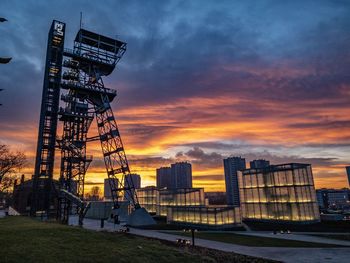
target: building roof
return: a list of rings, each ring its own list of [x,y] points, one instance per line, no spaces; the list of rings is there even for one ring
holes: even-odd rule
[[[120,48],[121,48],[125,47],[126,43],[121,41],[92,32],[84,29],[80,29],[77,34],[75,40],[77,42],[84,44],[104,50],[115,53]]]
[[[266,166],[268,167],[258,168],[254,168],[246,169],[242,171],[243,174],[260,173],[265,173],[279,171],[291,170],[301,168],[305,168],[309,166],[311,166],[311,164],[297,163],[284,163],[286,164],[281,164]]]

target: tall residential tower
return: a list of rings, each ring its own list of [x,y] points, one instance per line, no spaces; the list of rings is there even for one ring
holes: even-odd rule
[[[192,167],[190,163],[186,162],[177,162],[179,163],[171,164],[172,185],[176,188],[192,188]]]
[[[244,158],[238,157],[230,157],[226,159],[224,159],[224,165],[225,181],[226,187],[227,205],[240,206],[239,189],[238,182],[237,171],[246,169],[246,162]]]

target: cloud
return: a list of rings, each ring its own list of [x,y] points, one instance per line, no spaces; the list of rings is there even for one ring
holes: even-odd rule
[[[117,34],[120,39],[128,43],[128,49],[114,73],[104,79],[107,86],[118,90],[118,96],[112,105],[132,167],[150,180],[154,179],[154,168],[182,159],[190,159],[193,163],[196,176],[208,174],[219,174],[222,169],[222,159],[232,154],[246,156],[248,160],[256,158],[265,158],[277,163],[295,161],[313,163],[316,177],[326,180],[327,176],[334,178],[343,183],[340,166],[350,161],[348,155],[350,139],[348,100],[350,93],[350,78],[347,70],[350,66],[349,11],[349,1],[308,1],[289,1],[282,3],[274,1],[221,1],[214,4],[203,1],[106,1],[102,4],[91,1],[17,1],[4,1],[0,4],[1,10],[5,10],[9,22],[0,26],[1,43],[0,54],[13,55],[13,62],[0,68],[0,88],[6,89],[0,93],[0,140],[23,150],[34,160],[44,69],[47,35],[50,24],[54,18],[67,23],[65,47],[72,47],[74,37],[79,27],[79,13],[83,11],[83,23],[85,28],[113,37]],[[88,152],[96,156],[89,172],[103,177],[103,162],[98,143],[88,144]],[[96,128],[91,128],[91,134],[97,134]],[[217,180],[216,187],[222,187]]]

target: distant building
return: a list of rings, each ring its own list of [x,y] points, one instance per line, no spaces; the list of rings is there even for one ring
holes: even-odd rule
[[[141,176],[138,174],[129,174],[125,176],[124,181],[124,185],[126,186],[130,184],[130,185],[133,184],[135,189],[137,189],[141,188]]]
[[[118,188],[118,182],[119,182],[117,178],[108,178],[104,179],[104,199],[107,200],[112,200],[112,196],[111,192],[110,183],[113,185],[117,186]]]
[[[129,174],[124,177],[124,187],[127,187],[129,185],[133,185],[135,189],[137,189],[141,188],[141,176],[138,174]],[[124,198],[127,200],[132,201],[130,195],[130,194],[134,195],[134,191],[133,189],[132,193],[127,193],[127,191],[124,192]]]
[[[179,163],[171,164],[171,172],[172,182],[173,188],[192,188],[192,167],[190,163],[186,162],[177,162]]]
[[[170,165],[172,166],[170,167],[163,167],[159,168],[156,170],[157,176],[157,188],[161,189],[164,188],[172,189],[183,188],[192,188],[192,167],[190,163],[186,162],[178,162]]]
[[[326,209],[328,208],[327,201],[327,193],[322,189],[320,190],[316,190],[316,196],[318,205],[320,209],[321,210]]]
[[[250,168],[252,169],[256,169],[268,167],[270,164],[270,162],[266,160],[262,159],[258,159],[256,160],[250,161]]]
[[[208,201],[209,205],[226,205],[227,203],[226,192],[206,192],[205,194],[205,198],[209,200]]]
[[[350,166],[347,166],[346,169],[348,181],[349,187],[350,189]]]
[[[175,188],[172,184],[172,180],[171,167],[163,167],[156,169],[156,182],[157,188]]]
[[[29,215],[31,207],[32,199],[33,179],[25,181],[23,176],[20,182],[20,184],[14,184],[13,195],[13,201],[12,205],[16,211],[23,215]],[[50,211],[51,215],[55,215],[57,212],[57,208],[58,204],[55,192],[58,192],[60,187],[59,183],[56,179],[52,181],[55,191],[51,191],[50,196],[51,194],[50,203]],[[44,199],[42,198],[39,203],[38,207],[43,209],[44,205]],[[39,179],[39,184],[44,185],[45,183],[45,179]]]
[[[348,189],[330,189],[322,188],[324,189],[319,189],[316,191],[317,195],[318,204],[321,210],[322,209],[340,209],[349,208],[350,206],[350,190]]]
[[[273,165],[265,168],[257,169],[249,169],[238,172],[241,203],[242,220],[267,221],[309,223],[318,222],[320,218],[316,197],[312,172],[310,164],[290,163],[289,164]]]
[[[246,169],[246,163],[244,158],[238,157],[230,157],[228,158],[223,160],[224,164],[225,182],[226,188],[227,204],[230,205],[236,206],[240,206],[239,191],[238,182],[237,171]]]

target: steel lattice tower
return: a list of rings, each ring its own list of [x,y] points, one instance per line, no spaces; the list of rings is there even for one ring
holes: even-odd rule
[[[110,104],[116,96],[116,91],[105,87],[102,77],[110,75],[126,50],[126,43],[88,31],[84,29],[80,29],[75,38],[73,50],[69,49],[64,50],[65,59],[63,65],[66,69],[62,78],[61,88],[67,90],[66,94],[61,97],[66,104],[66,108],[60,110],[60,118],[63,122],[63,135],[60,141],[62,155],[61,164],[61,189],[65,190],[61,196],[60,201],[59,218],[66,223],[72,207],[71,202],[67,196],[66,192],[72,192],[72,182],[76,185],[76,196],[83,199],[83,191],[84,177],[91,158],[86,155],[86,143],[91,140],[87,136],[90,125],[94,117],[96,117],[99,136],[94,138],[100,140],[108,177],[119,180],[109,180],[114,207],[119,209],[119,201],[125,191],[129,195],[135,208],[140,208],[135,194],[133,183],[129,185],[123,185],[125,175],[130,173],[129,167],[120,135]],[[82,206],[79,211],[81,221],[85,210]]]

